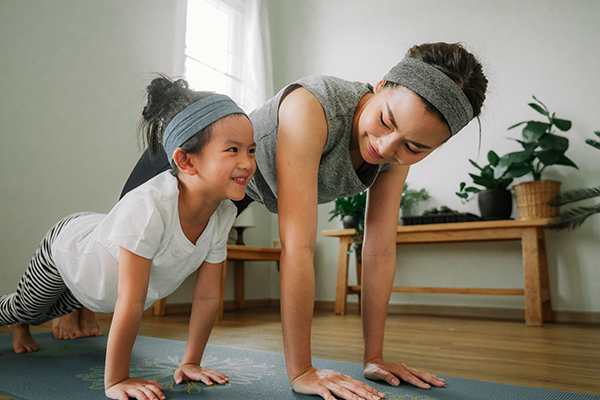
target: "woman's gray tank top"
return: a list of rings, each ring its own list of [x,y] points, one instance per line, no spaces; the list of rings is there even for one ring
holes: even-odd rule
[[[277,213],[277,181],[276,156],[278,125],[278,110],[282,98],[297,87],[302,86],[315,95],[323,107],[328,128],[327,139],[320,161],[318,176],[318,203],[323,204],[340,197],[350,196],[362,192],[373,184],[379,172],[387,168],[391,164],[381,164],[378,168],[368,168],[364,174],[357,175],[351,161],[349,148],[354,112],[361,98],[374,89],[367,83],[351,82],[333,77],[316,75],[307,77],[289,85],[262,106],[250,114],[254,130],[254,139],[257,145],[256,154],[257,171],[249,183],[246,192],[253,199],[265,205],[270,212]]]

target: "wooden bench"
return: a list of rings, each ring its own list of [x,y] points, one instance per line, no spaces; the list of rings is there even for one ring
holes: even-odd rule
[[[543,322],[552,320],[552,311],[546,254],[544,231],[547,224],[547,219],[536,219],[532,220],[506,220],[403,226],[397,227],[396,244],[467,242],[521,240],[524,276],[524,289],[456,288],[426,287],[393,287],[392,292],[449,293],[491,295],[520,295],[525,297],[525,317],[527,325],[541,326]],[[354,229],[322,231],[323,236],[340,238],[335,307],[336,314],[346,314],[347,294],[360,294],[361,266],[357,261],[357,285],[348,286],[348,266],[349,260],[348,251],[353,241]]]
[[[245,261],[280,261],[281,248],[266,248],[241,245],[227,244],[227,259],[223,261],[222,268],[220,295],[220,303],[218,319],[221,319],[223,315],[224,291],[227,268],[227,260],[234,260],[234,304],[236,309],[244,308],[245,290]],[[155,302],[153,311],[154,315],[165,315],[165,310],[166,300],[162,299]]]

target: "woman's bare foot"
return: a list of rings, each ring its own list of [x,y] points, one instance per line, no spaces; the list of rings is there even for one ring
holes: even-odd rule
[[[84,337],[99,336],[103,336],[104,334],[98,323],[94,312],[91,311],[84,307],[79,310],[79,326],[84,336]]]
[[[12,338],[13,342],[13,348],[16,353],[20,353],[33,352],[37,351],[41,348],[34,340],[30,332],[29,325],[22,323],[16,323],[18,324],[9,325],[8,328]]]
[[[79,318],[80,310],[76,310],[70,314],[68,314],[59,318],[55,318],[52,322],[52,329],[54,336],[58,339],[72,339],[79,338],[84,336],[79,324]]]

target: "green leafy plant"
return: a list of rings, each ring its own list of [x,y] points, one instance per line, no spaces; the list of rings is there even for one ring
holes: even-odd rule
[[[407,181],[404,185],[402,194],[400,207],[404,209],[410,210],[416,204],[422,201],[426,201],[431,197],[425,188],[418,189],[420,190],[411,189],[409,184]]]
[[[502,177],[509,178],[516,178],[531,173],[534,180],[540,180],[542,173],[547,166],[557,165],[568,166],[578,169],[575,163],[564,155],[569,145],[569,140],[562,136],[556,135],[553,130],[554,127],[564,132],[569,131],[573,123],[568,120],[556,118],[555,113],[551,113],[543,103],[533,96],[536,103],[528,103],[530,107],[547,118],[549,122],[532,121],[523,121],[508,128],[509,130],[523,125],[521,140],[514,139],[522,145],[523,150],[506,154],[500,158],[494,170],[494,176],[497,180]]]
[[[590,216],[600,212],[600,204],[596,204],[592,206],[582,206],[576,207],[561,213],[558,217],[550,221],[548,226],[552,229],[558,230],[567,229],[574,229],[578,227]],[[596,186],[598,187],[578,189],[567,191],[552,199],[548,204],[554,207],[557,207],[597,197],[600,197],[600,186]],[[585,142],[589,145],[600,150],[600,142],[588,138]],[[600,137],[600,131],[595,131],[595,135]]]
[[[345,216],[350,216],[355,218],[356,224],[355,228],[356,230],[356,236],[362,238],[362,234],[364,230],[364,226],[366,203],[366,198],[367,192],[364,191],[355,195],[347,197],[338,198],[334,200],[334,208],[330,212],[331,216],[328,221],[330,221],[337,217],[341,219]]]
[[[459,190],[456,194],[461,200],[463,204],[473,199],[475,195],[483,190],[506,189],[512,182],[514,178],[503,175],[496,177],[495,174],[495,170],[501,158],[494,151],[490,150],[487,155],[488,163],[489,164],[482,167],[469,158],[469,161],[473,166],[479,170],[479,175],[475,174],[469,173],[472,179],[474,184],[481,187],[467,186],[465,182],[461,182],[459,186]]]

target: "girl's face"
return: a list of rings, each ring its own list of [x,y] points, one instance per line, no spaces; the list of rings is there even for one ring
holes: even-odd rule
[[[213,126],[210,140],[203,148],[199,154],[191,155],[198,164],[198,175],[202,181],[202,187],[207,189],[207,193],[210,197],[220,201],[225,199],[240,200],[244,198],[246,186],[256,170],[255,155],[256,144],[253,139],[253,128],[251,122],[243,115],[232,115],[224,118],[216,122]]]
[[[425,105],[419,96],[405,87],[383,88],[384,81],[380,81],[375,87],[374,94],[366,103],[358,120],[358,144],[362,158],[367,162],[371,164],[394,163],[404,165],[412,165],[423,159],[450,137],[450,130],[446,123],[442,121],[435,115],[427,110]]]

